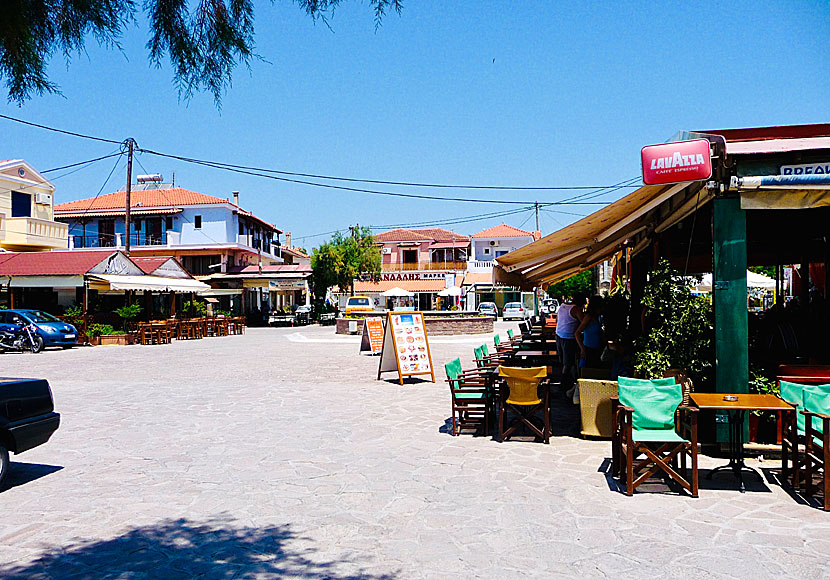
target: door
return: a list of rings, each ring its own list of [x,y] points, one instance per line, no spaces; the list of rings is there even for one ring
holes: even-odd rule
[[[32,203],[31,194],[13,191],[11,196],[12,206],[12,210],[11,217],[31,217]]]
[[[158,245],[162,244],[162,217],[150,218],[144,220],[145,226],[145,241],[146,245]]]
[[[115,227],[114,220],[99,220],[98,225],[98,243],[99,247],[115,247]]]

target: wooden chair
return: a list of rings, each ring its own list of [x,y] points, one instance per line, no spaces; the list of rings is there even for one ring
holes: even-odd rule
[[[804,481],[806,495],[813,496],[816,492],[816,479],[820,479],[823,498],[822,506],[824,510],[830,510],[830,478],[827,473],[827,468],[830,464],[830,385],[822,386],[806,386],[803,390],[803,413],[805,417],[805,460]]]
[[[489,418],[486,386],[482,377],[476,372],[463,371],[460,360],[456,358],[445,365],[445,369],[452,399],[452,436],[460,435],[462,429],[473,428],[477,431],[483,427],[483,434],[489,433]]]
[[[522,368],[499,366],[499,375],[504,378],[507,385],[507,393],[502,393],[499,403],[499,427],[498,440],[502,442],[510,438],[519,427],[525,426],[545,443],[549,444],[550,432],[549,390],[546,378],[548,374],[548,367],[536,367]],[[508,409],[514,411],[516,416],[513,422],[505,429],[504,425]],[[541,409],[543,415],[541,428],[533,421],[534,415]]]
[[[502,342],[500,335],[496,334],[493,338],[495,348],[497,353],[506,356],[512,355],[518,347],[514,346],[512,342]]]
[[[660,471],[683,487],[694,497],[698,497],[697,430],[697,409],[690,407],[682,407],[682,387],[671,378],[649,381],[619,377],[619,404],[616,409],[615,426],[615,441],[611,443],[618,446],[612,452],[617,462],[625,465],[626,494],[631,496],[636,488]],[[688,440],[677,432],[677,420],[688,423]],[[691,478],[688,474],[687,457],[691,462]],[[678,471],[678,457],[681,465]]]

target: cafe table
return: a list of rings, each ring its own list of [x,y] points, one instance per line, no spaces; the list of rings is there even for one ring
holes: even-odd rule
[[[745,487],[742,475],[742,471],[756,471],[745,464],[744,457],[744,419],[748,410],[769,411],[781,413],[786,431],[795,419],[796,408],[774,395],[762,394],[690,393],[690,400],[701,410],[726,411],[728,415],[729,431],[729,462],[725,465],[717,467],[707,475],[707,479],[711,479],[714,473],[723,469],[731,469],[738,481],[740,493],[745,493]],[[784,477],[788,476],[788,462],[786,446],[782,446],[782,469]]]

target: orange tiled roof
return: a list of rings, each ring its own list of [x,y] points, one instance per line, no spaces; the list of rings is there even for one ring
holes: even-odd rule
[[[535,232],[526,231],[503,223],[502,224],[492,227],[472,235],[473,238],[498,238],[521,237],[531,237],[536,240]]]
[[[141,190],[131,191],[131,208],[164,207],[171,207],[208,204],[220,204],[229,203],[228,199],[223,199],[178,187],[167,189]],[[64,211],[89,211],[113,209],[121,209],[125,207],[126,201],[126,192],[120,191],[91,198],[58,204],[53,208],[56,213]]]
[[[374,235],[376,241],[381,242],[408,241],[469,241],[470,237],[441,228],[406,229],[400,228],[387,231]]]

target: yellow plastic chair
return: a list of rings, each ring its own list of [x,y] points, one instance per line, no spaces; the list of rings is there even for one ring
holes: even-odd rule
[[[550,436],[550,422],[548,388],[545,380],[548,375],[548,367],[537,367],[523,368],[499,366],[499,375],[504,378],[508,388],[508,393],[501,395],[499,409],[499,442],[509,438],[520,426],[525,425],[548,445]],[[507,409],[516,413],[516,418],[505,431],[504,426]],[[533,416],[541,408],[543,415],[543,422],[541,428],[534,423]],[[539,387],[545,381],[542,389]]]

